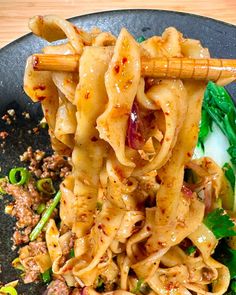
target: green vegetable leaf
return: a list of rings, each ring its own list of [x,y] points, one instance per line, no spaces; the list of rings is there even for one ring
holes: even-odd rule
[[[198,145],[200,145],[204,151],[204,141],[212,127],[212,119],[209,115],[207,111],[204,109],[202,109],[201,116],[200,128],[198,138]]]
[[[236,281],[234,280],[232,281],[230,286],[232,291],[236,293]]]
[[[230,145],[228,152],[231,157],[231,162],[236,165],[236,109],[232,99],[227,91],[223,86],[219,86],[212,82],[209,82],[206,90],[204,95],[203,108],[203,113],[202,117],[207,116],[203,114],[205,110],[210,117],[219,127],[228,140]],[[204,139],[205,134],[207,134],[207,128],[203,125],[203,129],[199,139],[200,141]],[[207,125],[207,123],[204,124]]]
[[[231,161],[235,166],[236,164],[236,146],[230,146],[227,151],[231,157]]]
[[[225,213],[225,212],[222,208],[218,208],[208,214],[204,219],[203,223],[211,230],[217,239],[220,239],[225,237],[236,236],[236,232],[234,229],[234,224],[229,215]]]
[[[216,248],[215,250],[214,257],[217,260],[227,266],[230,272],[230,275],[231,279],[235,279],[236,277],[236,250],[230,248],[227,244],[225,240],[223,239]],[[233,288],[236,286],[234,285],[233,285]],[[236,289],[233,289],[234,292]],[[232,290],[232,288],[230,289]]]
[[[225,163],[223,167],[222,168],[224,172],[225,177],[226,177],[229,182],[231,186],[233,191],[235,190],[235,178],[234,171],[230,164],[229,163]]]

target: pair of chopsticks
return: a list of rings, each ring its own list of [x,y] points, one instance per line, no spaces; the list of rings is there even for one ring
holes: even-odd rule
[[[211,58],[207,59],[179,58],[146,58],[141,60],[141,73],[143,77],[164,78],[176,78],[185,79],[208,80],[215,81],[222,79],[232,78],[232,80],[236,80],[236,59],[215,59]],[[78,72],[79,68],[79,63],[80,55],[39,54],[33,54],[33,68],[37,71],[51,71]]]

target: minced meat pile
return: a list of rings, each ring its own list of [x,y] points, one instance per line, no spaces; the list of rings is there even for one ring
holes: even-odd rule
[[[64,157],[54,154],[50,156],[46,156],[44,152],[39,150],[33,151],[32,147],[28,147],[27,151],[20,157],[20,161],[29,163],[28,169],[31,173],[31,177],[28,183],[22,186],[11,184],[5,181],[2,185],[7,194],[11,195],[13,197],[13,201],[8,207],[7,213],[15,217],[17,220],[13,237],[14,245],[24,244],[29,242],[29,235],[40,219],[40,215],[37,212],[37,207],[42,203],[46,204],[46,207],[50,202],[51,196],[46,195],[38,191],[35,184],[37,179],[49,178],[60,181],[71,171],[71,167],[68,162]],[[54,217],[57,212],[55,208]]]

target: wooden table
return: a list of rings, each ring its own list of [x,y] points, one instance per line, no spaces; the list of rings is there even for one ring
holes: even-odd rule
[[[74,16],[93,12],[97,11],[118,9],[139,8],[144,8],[161,9],[181,11],[207,16],[231,23],[236,25],[236,0],[199,0],[195,1],[191,0],[124,0],[33,0],[29,1],[25,0],[0,0],[0,48],[17,38],[29,32],[28,26],[27,25],[29,16],[30,17],[37,14],[57,14],[63,17],[68,18]]]

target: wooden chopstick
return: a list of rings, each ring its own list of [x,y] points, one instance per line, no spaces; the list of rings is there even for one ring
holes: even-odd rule
[[[207,80],[216,81],[221,78],[236,78],[236,59],[204,59],[182,58],[146,58],[141,60],[141,72],[143,77],[164,78],[175,78],[186,79]],[[79,70],[79,63],[80,55],[67,55],[45,54],[33,54],[33,68],[37,71],[58,71],[75,72]]]

